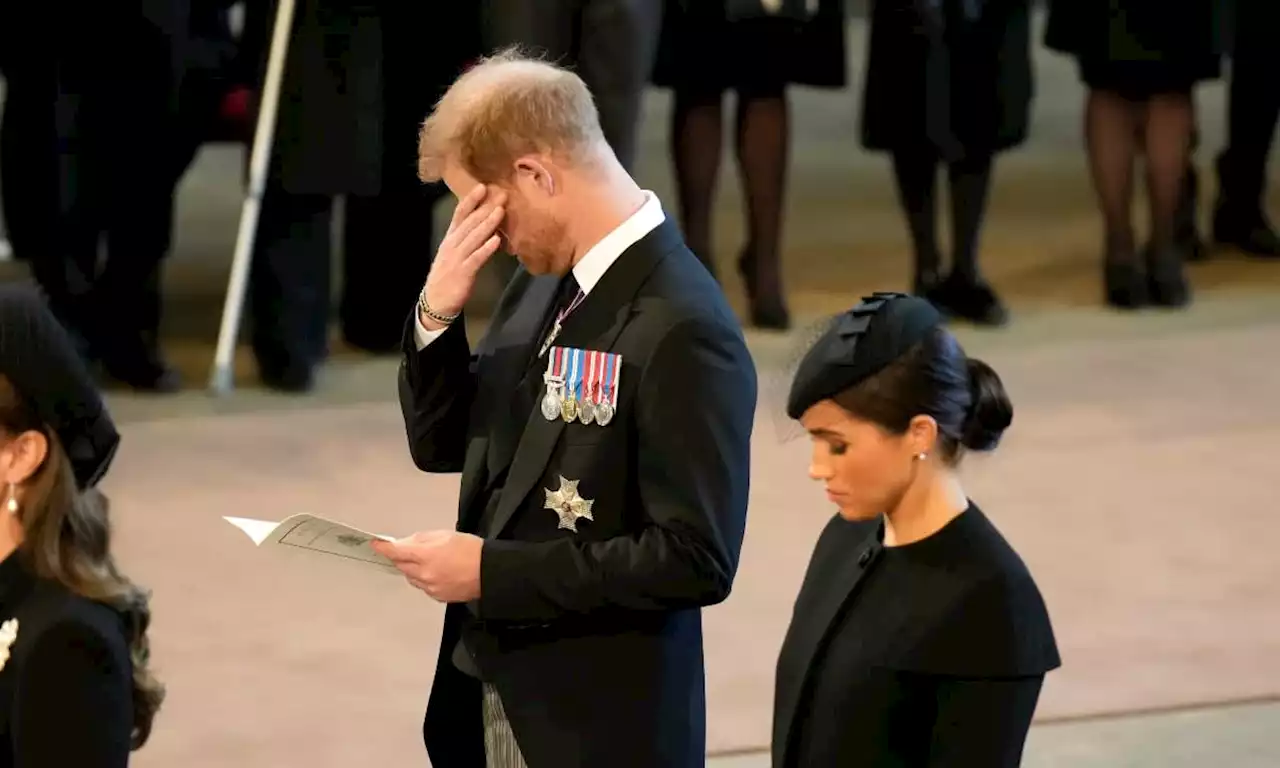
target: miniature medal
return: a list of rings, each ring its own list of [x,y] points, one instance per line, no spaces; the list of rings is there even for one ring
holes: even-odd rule
[[[607,354],[602,369],[602,386],[603,392],[595,414],[597,423],[601,426],[606,426],[610,423],[616,412],[617,382],[621,365],[621,355]]]
[[[544,418],[549,421],[553,421],[560,415],[564,378],[562,369],[563,351],[558,349],[549,357],[547,370],[544,376],[546,391],[540,403],[540,409]]]
[[[555,420],[560,413],[561,405],[561,400],[559,394],[560,384],[552,378],[548,377],[546,386],[547,390],[542,399],[540,404],[541,412],[545,419],[549,421]]]
[[[595,419],[595,399],[596,395],[595,382],[599,367],[598,358],[598,352],[589,351],[585,353],[585,374],[582,378],[582,388],[583,396],[579,405],[578,419],[583,425],[590,425]]]
[[[581,372],[579,363],[578,350],[565,350],[566,355],[565,366],[569,371],[566,381],[565,392],[566,396],[561,404],[561,416],[566,423],[574,421],[578,413],[578,404],[576,396],[576,390],[580,381]]]

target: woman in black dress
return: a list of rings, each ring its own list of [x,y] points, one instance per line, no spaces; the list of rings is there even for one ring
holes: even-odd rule
[[[986,209],[994,156],[1021,144],[1027,136],[1033,84],[1030,50],[1029,0],[873,0],[862,122],[862,138],[865,148],[890,152],[901,204],[910,230],[914,254],[913,292],[926,297],[948,314],[984,325],[1001,325],[1007,321],[1007,310],[979,270],[979,237]],[[950,271],[945,277],[937,234],[936,184],[940,165],[947,168],[952,231]]]
[[[1182,265],[1187,255],[1178,249],[1178,212],[1195,122],[1191,94],[1196,83],[1219,75],[1221,42],[1216,0],[1185,0],[1174,11],[1166,0],[1052,0],[1046,32],[1046,46],[1077,58],[1082,81],[1089,89],[1084,128],[1092,177],[1105,228],[1104,277],[1106,302],[1115,307],[1130,309],[1149,304],[1171,307],[1185,306],[1191,296]],[[1134,163],[1139,152],[1145,154],[1147,195],[1151,221],[1149,241],[1139,254],[1131,218]]]
[[[149,612],[147,595],[120,573],[113,559],[105,499],[93,488],[108,467],[120,438],[71,342],[36,292],[24,286],[0,286],[0,768],[124,768],[131,753],[147,740],[163,693],[147,666]]]
[[[772,747],[774,768],[917,766],[1017,767],[1045,674],[1061,664],[1050,622],[1038,588],[1022,561],[980,509],[968,499],[955,471],[963,450],[991,451],[1012,419],[1012,407],[996,372],[980,361],[967,358],[935,307],[920,297],[877,293],[837,319],[801,361],[788,396],[787,411],[812,437],[811,477],[824,483],[838,513],[821,534],[802,586],[778,662]]]
[[[681,224],[690,249],[713,271],[711,215],[722,150],[724,92],[737,92],[736,150],[747,208],[747,241],[737,263],[749,296],[752,323],[761,328],[786,329],[791,322],[783,291],[780,261],[785,184],[788,169],[790,137],[787,88],[790,83],[831,88],[843,87],[846,78],[844,0],[666,0],[662,33],[653,82],[675,91],[670,141],[678,190]]]

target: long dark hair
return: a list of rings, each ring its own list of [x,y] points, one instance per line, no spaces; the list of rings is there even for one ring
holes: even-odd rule
[[[993,451],[1013,419],[1013,407],[998,374],[984,362],[967,356],[954,336],[943,327],[934,329],[889,366],[832,399],[853,415],[876,424],[893,434],[904,434],[915,415],[931,416],[938,425],[938,449],[943,460],[952,465],[958,463],[965,449],[976,451]]]
[[[114,608],[124,620],[132,659],[133,713],[132,748],[137,750],[149,739],[155,714],[164,698],[164,688],[149,669],[149,643],[147,632],[150,621],[149,595],[119,571],[111,552],[111,528],[106,497],[95,489],[79,491],[70,461],[53,430],[43,424],[9,381],[0,375],[0,430],[13,437],[32,430],[44,434],[50,446],[45,461],[25,484],[19,516],[25,536],[18,553],[37,576],[60,583],[75,594]]]

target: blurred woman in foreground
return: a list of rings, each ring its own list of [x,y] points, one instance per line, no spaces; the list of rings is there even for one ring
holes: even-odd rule
[[[47,309],[41,296],[26,286],[0,285],[0,768],[119,768],[127,766],[131,752],[145,743],[164,692],[147,667],[149,610],[147,595],[118,572],[112,555],[106,501],[94,487],[109,465],[119,441],[116,429],[65,331]]]

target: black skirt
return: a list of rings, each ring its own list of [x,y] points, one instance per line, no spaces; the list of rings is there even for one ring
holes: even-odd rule
[[[1031,26],[1028,0],[986,0],[977,4],[979,12],[973,16],[971,4],[947,0],[938,5],[898,1],[873,3],[861,123],[862,145],[872,151],[928,152],[947,162],[992,155],[1020,144],[1027,136],[1034,81],[1030,50]]]
[[[843,88],[847,81],[844,0],[820,0],[818,13],[808,21],[769,17],[730,21],[726,16],[724,0],[665,0],[663,24],[652,82],[656,86],[697,93],[717,93],[728,90],[750,93],[772,93],[792,84],[828,88]]]
[[[1052,0],[1045,36],[1045,46],[1077,58],[1082,81],[1091,88],[1114,91],[1133,98],[1145,98],[1156,94],[1190,91],[1198,82],[1218,78],[1224,42],[1220,2],[1216,0],[1183,0],[1172,13],[1167,0]]]

